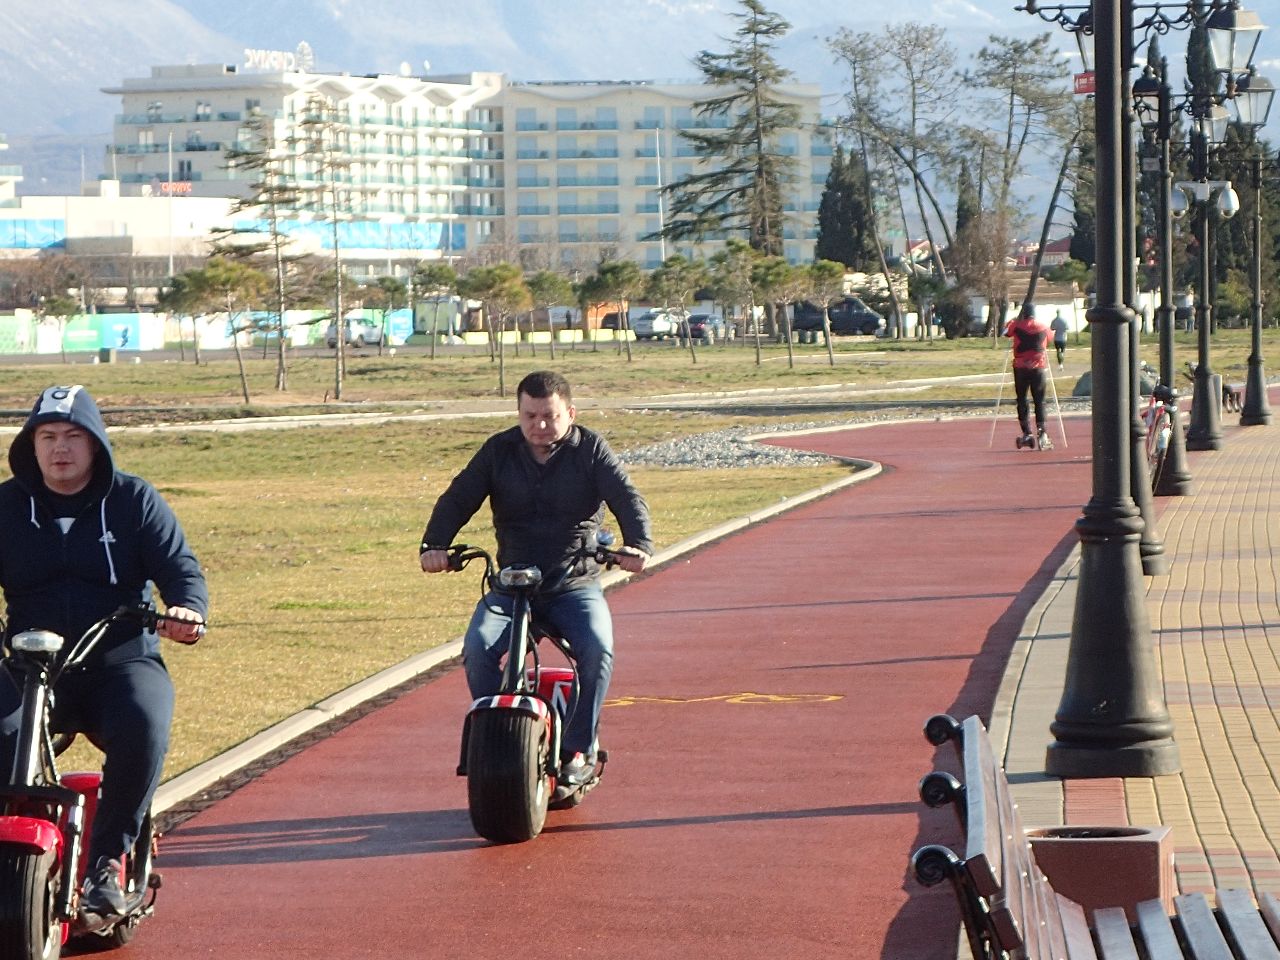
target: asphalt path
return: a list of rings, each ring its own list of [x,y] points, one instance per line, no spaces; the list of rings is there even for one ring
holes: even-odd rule
[[[919,777],[947,759],[924,742],[921,724],[934,711],[989,713],[1008,651],[1027,611],[1075,540],[1072,527],[1089,495],[1088,422],[1069,418],[1070,447],[1043,452],[1013,450],[1014,424],[1006,418],[991,450],[988,419],[884,425],[785,438],[780,443],[882,462],[883,474],[717,542],[611,591],[619,655],[602,734],[612,758],[601,786],[575,811],[550,813],[544,834],[527,845],[492,846],[473,835],[466,812],[465,783],[454,775],[467,692],[459,670],[448,672],[304,750],[179,826],[162,840],[159,864],[165,879],[156,913],[129,948],[131,960],[409,957],[472,958],[512,951],[607,958],[873,958],[951,960],[957,915],[949,891],[920,889],[908,875],[909,854],[922,842],[956,842],[954,814],[924,809],[915,791]]]

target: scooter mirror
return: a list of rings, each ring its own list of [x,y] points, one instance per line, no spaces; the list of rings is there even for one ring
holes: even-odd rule
[[[615,535],[611,532],[606,530],[598,530],[595,535],[595,539],[597,547],[609,548],[615,543],[616,539]]]
[[[49,654],[56,653],[61,649],[64,643],[63,637],[50,631],[42,630],[32,630],[21,632],[13,636],[10,641],[11,649],[22,652]]]

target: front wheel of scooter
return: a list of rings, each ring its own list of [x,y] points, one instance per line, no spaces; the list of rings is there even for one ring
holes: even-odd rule
[[[478,834],[495,843],[515,843],[534,839],[542,830],[549,800],[547,723],[543,719],[521,711],[496,709],[478,711],[471,716],[467,748],[468,803],[471,821]]]
[[[55,915],[55,906],[61,878],[52,851],[39,852],[28,849],[0,848],[0,956],[6,960],[55,960],[61,955],[62,925]]]

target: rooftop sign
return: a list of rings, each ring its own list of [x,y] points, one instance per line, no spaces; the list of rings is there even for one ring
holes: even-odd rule
[[[309,72],[314,66],[314,54],[308,43],[304,41],[300,43],[294,52],[251,48],[244,49],[244,66],[246,70],[294,72]]]

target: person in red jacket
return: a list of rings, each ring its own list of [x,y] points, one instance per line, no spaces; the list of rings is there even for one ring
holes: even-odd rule
[[[1022,433],[1017,446],[1036,447],[1049,450],[1052,446],[1045,430],[1045,392],[1048,374],[1047,343],[1050,327],[1036,319],[1034,306],[1026,303],[1017,318],[1007,325],[1005,335],[1013,340],[1012,346],[1017,415]],[[1032,434],[1030,427],[1028,392],[1034,409],[1036,432]]]

